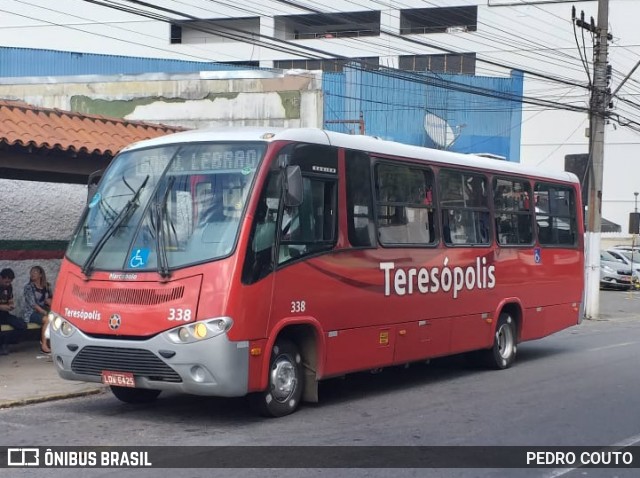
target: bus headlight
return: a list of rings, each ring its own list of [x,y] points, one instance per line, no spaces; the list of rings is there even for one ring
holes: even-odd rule
[[[68,337],[72,335],[75,329],[69,322],[65,321],[64,320],[61,326],[60,331],[63,336]]]
[[[212,338],[227,332],[233,326],[233,320],[228,317],[221,317],[198,321],[191,324],[180,326],[165,332],[164,335],[172,342],[177,344],[186,343],[191,343]]]
[[[76,328],[69,322],[63,317],[59,315],[54,312],[49,312],[48,316],[49,322],[53,331],[58,333],[64,337],[69,337],[75,332]]]
[[[190,336],[189,332],[187,327],[180,327],[178,330],[178,336],[179,340],[183,342],[187,342]]]

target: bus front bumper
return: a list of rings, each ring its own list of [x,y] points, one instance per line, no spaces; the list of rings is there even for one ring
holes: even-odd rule
[[[103,371],[110,375],[133,374],[135,387],[209,396],[235,397],[246,395],[248,389],[249,345],[247,341],[232,342],[223,334],[201,341],[177,344],[169,341],[163,333],[146,340],[127,340],[90,337],[77,328],[71,336],[65,337],[58,331],[51,333],[52,356],[58,374],[64,379],[103,383]]]

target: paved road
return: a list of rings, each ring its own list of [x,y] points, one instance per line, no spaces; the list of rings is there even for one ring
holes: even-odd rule
[[[608,292],[602,294],[603,320],[591,321],[542,340],[520,345],[517,365],[506,371],[470,370],[460,358],[444,359],[403,369],[389,369],[378,375],[358,374],[343,380],[332,380],[322,384],[320,405],[305,406],[294,415],[276,420],[256,418],[247,408],[243,399],[217,399],[171,395],[165,396],[150,406],[138,407],[122,404],[107,394],[0,411],[0,445],[22,446],[83,445],[277,445],[503,445],[546,446],[559,445],[596,446],[640,444],[640,425],[638,365],[640,361],[640,293]],[[455,470],[314,470],[303,474],[327,476],[532,476],[551,477],[636,476],[628,470]],[[38,476],[163,476],[150,471],[82,470],[38,470]],[[173,470],[171,476],[255,476],[256,470]],[[302,476],[301,470],[257,470],[261,476]],[[34,476],[13,470],[11,476]]]

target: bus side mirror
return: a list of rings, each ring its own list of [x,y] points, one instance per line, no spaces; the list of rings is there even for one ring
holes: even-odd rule
[[[298,207],[303,201],[303,181],[300,167],[297,165],[292,166],[287,166],[285,170],[285,182],[284,186],[285,190],[284,202],[287,207]]]

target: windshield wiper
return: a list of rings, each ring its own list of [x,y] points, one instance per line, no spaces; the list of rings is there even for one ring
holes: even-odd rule
[[[163,195],[162,201],[155,204],[156,231],[156,243],[158,268],[158,272],[162,278],[166,278],[170,277],[170,274],[166,249],[166,240],[164,226],[164,220],[166,213],[168,196],[171,191],[176,178],[173,175],[168,181],[166,188]]]
[[[105,232],[87,258],[82,268],[83,274],[88,277],[91,273],[93,264],[97,256],[103,248],[107,241],[111,238],[114,233],[131,215],[131,214],[138,205],[138,199],[141,192],[147,184],[150,176],[148,174],[141,185],[134,192],[133,196],[125,205]]]

